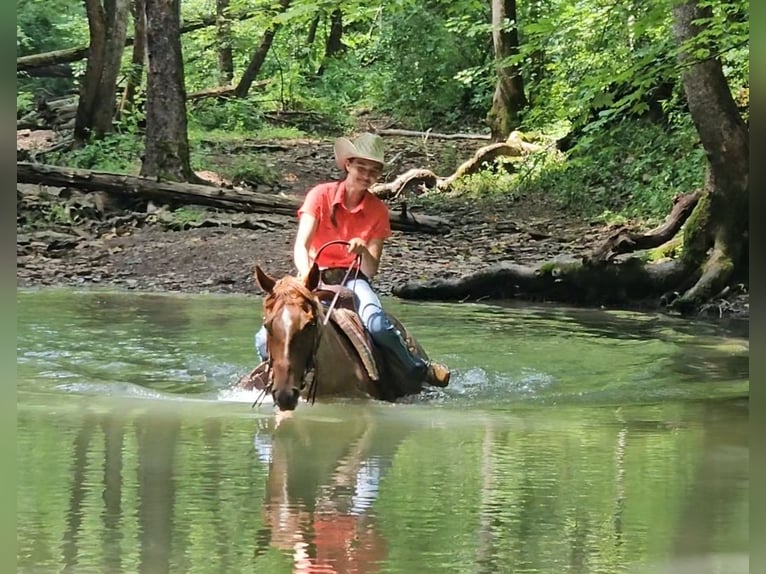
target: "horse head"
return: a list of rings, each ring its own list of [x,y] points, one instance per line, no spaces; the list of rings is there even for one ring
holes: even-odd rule
[[[307,276],[301,279],[288,275],[280,279],[273,278],[256,265],[255,270],[255,278],[257,283],[266,294],[263,303],[264,326],[267,332],[267,347],[271,364],[271,392],[275,403],[282,410],[294,410],[304,386],[306,373],[311,368],[318,341],[322,311],[320,305],[312,293],[319,283],[319,271],[316,265],[312,266]]]

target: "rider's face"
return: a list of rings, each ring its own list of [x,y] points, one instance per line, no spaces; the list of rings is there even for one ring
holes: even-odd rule
[[[382,165],[374,161],[358,158],[348,159],[346,166],[348,175],[347,182],[347,186],[354,188],[358,187],[365,190],[375,184],[382,175]]]

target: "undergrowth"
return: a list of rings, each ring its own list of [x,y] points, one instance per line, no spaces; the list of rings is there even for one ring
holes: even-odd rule
[[[539,193],[549,194],[566,209],[606,221],[622,218],[635,219],[650,219],[663,218],[669,213],[674,195],[693,191],[702,185],[705,169],[705,155],[691,121],[672,127],[667,127],[635,121],[625,121],[605,131],[586,136],[569,154],[566,161],[548,162],[535,179],[534,185]]]

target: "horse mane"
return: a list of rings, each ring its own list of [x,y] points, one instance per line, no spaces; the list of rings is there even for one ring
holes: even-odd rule
[[[314,294],[308,289],[302,281],[295,277],[288,275],[276,281],[272,290],[264,300],[264,306],[269,315],[273,314],[287,304],[292,304],[299,305],[305,302],[309,304],[314,312],[321,317],[322,313],[321,305],[319,305]]]

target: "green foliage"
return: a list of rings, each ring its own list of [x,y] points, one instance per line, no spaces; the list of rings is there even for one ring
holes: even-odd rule
[[[500,158],[494,162],[493,166],[476,173],[458,178],[450,188],[456,194],[477,197],[483,197],[495,195],[504,195],[511,199],[518,195],[515,183],[518,177],[512,164],[507,158]]]
[[[668,212],[675,194],[688,192],[700,186],[704,175],[705,156],[690,120],[673,128],[664,128],[634,120],[623,122],[607,130],[592,134],[573,150],[566,161],[551,164],[539,174],[535,184],[538,190],[555,198],[574,211],[608,220],[618,214],[625,217],[663,217]]]
[[[450,126],[482,118],[486,112],[486,104],[489,85],[480,83],[471,72],[486,58],[486,38],[460,35],[462,20],[451,20],[435,6],[413,4],[397,12],[390,10],[384,13],[381,23],[382,32],[375,44],[370,46],[369,57],[374,60],[366,86],[368,102],[376,104],[379,109],[406,120],[406,124],[423,129],[434,126]],[[479,98],[471,88],[478,86],[482,90]],[[474,12],[474,16],[480,19],[487,15]]]
[[[271,185],[276,184],[279,180],[279,175],[272,167],[267,165],[259,158],[252,156],[239,156],[232,162],[231,171],[231,179],[236,182],[245,182],[250,185],[264,184]]]
[[[197,206],[183,206],[175,210],[174,209],[170,215],[173,226],[178,229],[184,229],[190,226],[190,224],[195,224],[200,222],[205,218],[207,211],[205,208]]]
[[[101,139],[92,139],[83,147],[69,151],[54,152],[49,156],[48,161],[53,164],[70,167],[130,174],[137,174],[140,170],[140,157],[143,151],[144,145],[143,139],[133,132],[111,134]]]
[[[212,98],[205,98],[189,106],[189,128],[200,130],[221,130],[245,133],[255,131],[264,126],[263,113],[257,104],[249,98],[237,99],[226,99],[219,101]]]
[[[20,116],[34,109],[34,96],[31,92],[25,91],[17,91],[17,116]]]

